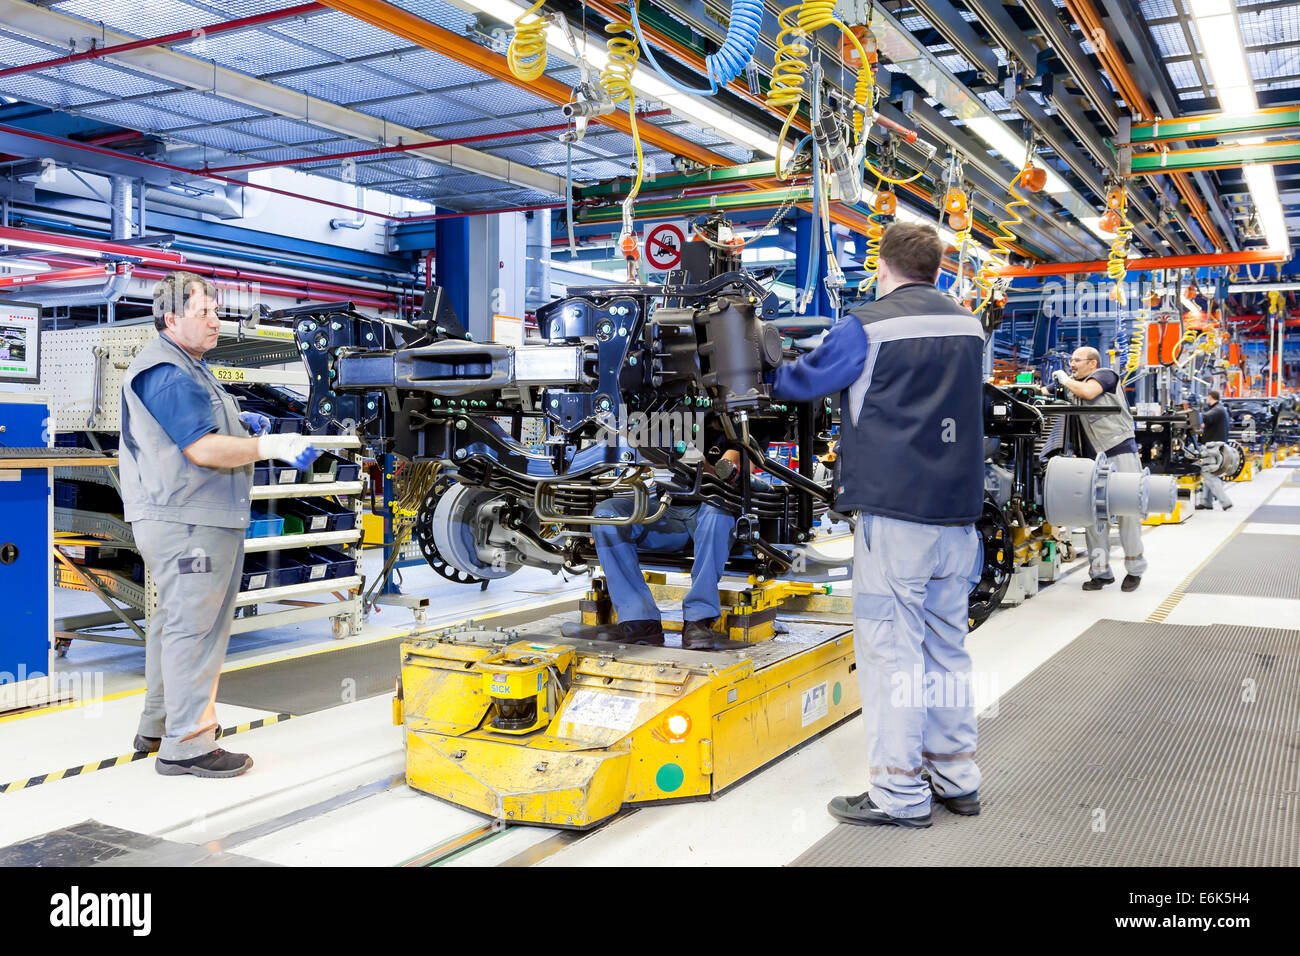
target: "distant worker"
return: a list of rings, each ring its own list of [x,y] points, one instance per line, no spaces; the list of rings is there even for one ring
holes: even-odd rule
[[[201,358],[217,344],[220,326],[215,287],[197,274],[180,271],[165,276],[154,289],[153,316],[159,335],[144,346],[128,368],[123,380],[119,469],[125,520],[131,523],[135,542],[158,590],[157,608],[150,617],[146,642],[146,697],[134,747],[137,752],[158,753],[156,771],[162,775],[237,776],[253,765],[250,756],[225,752],[216,743],[215,699],[242,576],[245,531],[249,523],[253,462],[274,457],[302,469],[320,454],[305,435],[265,434],[270,424],[266,417],[241,411]],[[264,434],[249,438],[249,429]]]
[[[1073,353],[1070,362],[1071,374],[1059,369],[1052,374],[1055,381],[1071,393],[1076,403],[1093,408],[1119,410],[1095,415],[1082,414],[1079,418],[1091,456],[1104,453],[1114,472],[1141,473],[1143,469],[1135,437],[1134,420],[1117,372],[1100,367],[1100,354],[1095,348],[1081,347]],[[1123,591],[1130,592],[1137,588],[1147,567],[1142,544],[1142,519],[1136,515],[1118,518],[1121,541],[1125,556],[1126,575],[1121,586]],[[1083,590],[1096,591],[1115,581],[1109,560],[1110,530],[1108,524],[1100,533],[1090,526],[1085,530],[1090,559],[1090,579],[1083,584]]]
[[[815,350],[776,371],[773,393],[784,400],[807,401],[840,391],[842,415],[834,507],[840,513],[856,512],[853,573],[854,644],[866,736],[869,788],[862,794],[832,798],[827,811],[842,823],[930,827],[932,800],[963,816],[979,814],[981,773],[975,762],[977,727],[967,649],[969,592],[979,577],[980,540],[974,525],[982,513],[984,494],[982,323],[936,285],[945,246],[932,226],[896,222],[885,230],[880,245],[875,300],[848,312]],[[910,692],[921,687],[944,688],[938,703]]]
[[[1207,408],[1202,417],[1201,444],[1206,451],[1220,451],[1228,439],[1229,433],[1229,417],[1226,410],[1220,402],[1220,393],[1216,390],[1210,390],[1207,396]],[[1224,481],[1206,466],[1202,470],[1202,499],[1197,505],[1198,509],[1213,510],[1215,500],[1219,501],[1225,511],[1231,509],[1232,503],[1227,493]]]

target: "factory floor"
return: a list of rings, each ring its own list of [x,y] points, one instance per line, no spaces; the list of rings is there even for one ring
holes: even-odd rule
[[[253,770],[230,781],[159,777],[150,758],[82,772],[0,793],[0,849],[86,821],[187,846],[199,858],[252,864],[392,866],[431,854],[448,865],[536,864],[541,865],[781,865],[791,862],[835,827],[824,808],[829,797],[866,789],[861,720],[855,717],[752,776],[713,801],[641,808],[585,835],[520,826],[484,836],[485,819],[407,788],[401,730],[391,722],[391,692],[384,692],[307,713],[239,732],[222,745],[254,756]],[[998,611],[968,639],[976,671],[997,677],[983,688],[1002,696],[1101,619],[1144,622],[1172,596],[1178,598],[1163,620],[1170,624],[1229,624],[1295,629],[1300,626],[1300,600],[1181,592],[1187,577],[1240,532],[1292,536],[1300,556],[1300,524],[1248,522],[1258,506],[1300,506],[1300,469],[1279,466],[1228,487],[1236,505],[1231,511],[1197,511],[1186,524],[1145,529],[1144,549],[1151,566],[1137,592],[1080,592],[1087,573],[1081,561],[1023,605]],[[61,672],[93,675],[94,696],[79,703],[0,717],[0,792],[9,784],[126,754],[135,730],[143,689],[143,653],[137,648],[77,641],[58,665]],[[586,578],[565,581],[542,572],[522,571],[481,591],[444,581],[426,567],[406,569],[405,590],[430,597],[430,624],[582,593]],[[394,606],[371,616],[361,634],[334,641],[326,621],[234,637],[226,670],[401,636],[410,630],[411,612]],[[216,716],[228,728],[278,716],[273,712],[219,703]],[[57,591],[56,616],[95,610],[87,595]],[[445,851],[463,839],[470,848],[455,856]],[[379,557],[368,555],[366,573],[374,575]]]

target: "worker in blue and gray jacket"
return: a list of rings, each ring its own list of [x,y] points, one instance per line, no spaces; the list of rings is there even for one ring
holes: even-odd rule
[[[935,287],[945,246],[931,226],[897,223],[885,229],[880,248],[876,300],[848,312],[814,351],[777,370],[773,390],[778,398],[804,402],[840,391],[842,416],[834,508],[842,513],[856,512],[853,597],[855,649],[867,743],[870,786],[862,795],[833,798],[828,811],[843,823],[929,827],[933,798],[962,816],[979,813],[980,772],[974,760],[977,731],[967,649],[968,594],[980,575],[980,541],[974,526],[983,509],[983,329],[972,313]]]
[[[252,758],[219,749],[214,706],[218,679],[226,653],[242,571],[245,532],[249,523],[253,462],[274,458],[305,468],[319,453],[305,435],[269,434],[267,417],[241,411],[201,358],[217,343],[220,327],[216,289],[196,273],[173,272],[157,283],[152,310],[159,335],[144,346],[129,366],[123,380],[119,469],[124,515],[157,589],[157,607],[150,617],[146,639],[146,697],[134,747],[137,752],[159,752],[156,768],[160,774],[229,777],[246,772]]]

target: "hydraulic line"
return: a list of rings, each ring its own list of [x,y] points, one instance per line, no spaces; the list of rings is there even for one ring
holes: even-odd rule
[[[733,0],[728,22],[727,33],[721,48],[705,57],[706,76],[709,82],[709,89],[696,89],[683,85],[662,69],[642,32],[637,11],[637,0],[633,0],[629,5],[630,20],[634,34],[645,51],[647,62],[668,83],[679,91],[697,95],[715,95],[720,86],[725,86],[740,75],[751,59],[757,44],[763,17],[763,0]]]
[[[536,80],[544,74],[547,63],[547,41],[546,32],[551,18],[537,13],[546,0],[537,0],[534,4],[514,21],[515,30],[508,49],[508,62],[513,75],[527,81]]]
[[[1027,206],[1029,202],[1016,190],[1017,185],[1032,167],[1027,161],[1007,188],[1013,199],[1003,205],[1008,218],[997,222],[997,233],[987,256],[973,279],[982,296],[973,311],[977,316],[990,302],[997,273],[1009,265],[1011,245],[1017,238],[1010,228],[1024,222],[1015,208]]]

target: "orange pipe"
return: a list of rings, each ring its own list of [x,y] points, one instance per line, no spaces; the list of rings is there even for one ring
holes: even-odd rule
[[[545,75],[529,82],[513,76],[507,58],[382,0],[324,0],[323,4],[425,48],[451,57],[499,80],[505,81],[556,104],[566,104],[571,98],[570,88]],[[644,141],[664,150],[706,165],[721,166],[735,165],[732,160],[649,123],[642,123],[639,128]],[[630,120],[625,112],[617,110],[594,119],[630,136]]]
[[[1260,251],[1245,251],[1221,253],[1154,257],[1127,260],[1127,268],[1129,272],[1159,269],[1266,264],[1283,262],[1287,259],[1283,253]],[[1012,278],[1017,277],[1101,273],[1106,271],[1107,260],[1097,260],[1071,263],[1049,263],[1030,266],[1012,266],[998,271],[999,276]]]
[[[1151,105],[1106,32],[1099,13],[1091,0],[1065,0],[1066,9],[1092,43],[1107,72],[1118,88],[1130,111],[1140,120],[1153,120],[1157,118]],[[1177,173],[1171,175],[1175,186],[1216,249],[1223,249],[1226,243],[1210,218],[1208,209],[1185,174]]]

